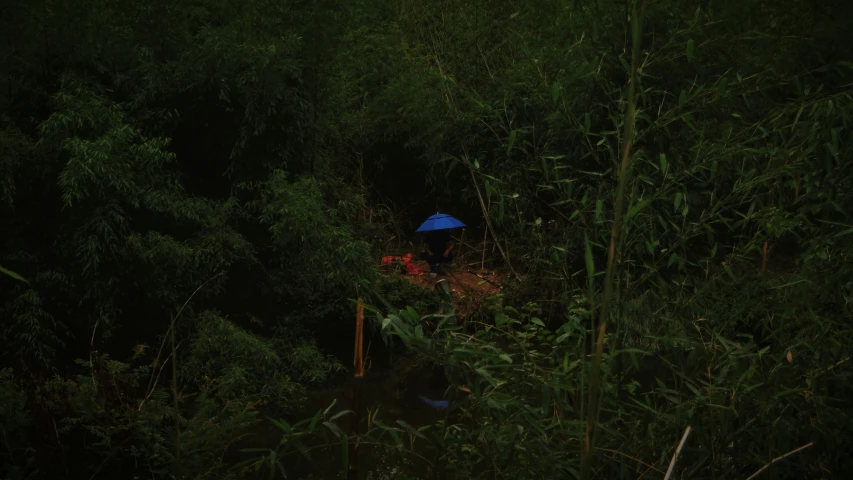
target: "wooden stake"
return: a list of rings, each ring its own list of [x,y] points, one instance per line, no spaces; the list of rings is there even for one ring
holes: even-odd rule
[[[361,408],[361,379],[364,374],[363,345],[363,332],[364,310],[363,297],[357,297],[354,360],[354,379],[352,387],[352,400],[351,409],[353,412],[351,419],[351,435],[356,437],[359,433],[359,429]],[[359,476],[359,467],[358,454],[355,442],[350,442],[347,447],[348,451],[349,463],[347,474],[346,476],[347,480],[356,480]]]

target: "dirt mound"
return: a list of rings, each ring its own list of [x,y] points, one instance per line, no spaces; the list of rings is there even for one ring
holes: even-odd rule
[[[428,273],[421,275],[402,275],[413,283],[427,289],[433,289],[435,285],[442,278],[449,282],[454,298],[457,314],[463,316],[477,308],[485,298],[502,292],[500,286],[504,277],[502,273],[489,269],[475,271],[464,268],[454,267],[449,272],[433,276]],[[411,261],[424,272],[428,272],[430,267],[423,261]],[[387,275],[400,275],[400,268],[386,268]]]

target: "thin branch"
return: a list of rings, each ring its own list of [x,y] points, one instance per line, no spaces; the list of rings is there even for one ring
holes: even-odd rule
[[[799,452],[814,445],[814,442],[810,442],[804,445],[789,452],[785,454],[775,458],[768,463],[745,480],[751,480],[755,478],[765,470],[769,468],[773,464],[789,456]]]
[[[679,455],[682,449],[691,430],[691,426],[687,426],[674,454],[672,458],[667,471],[665,475],[664,480],[669,480],[675,466],[677,458]]]
[[[490,219],[488,210],[483,199],[473,168],[469,165],[469,171],[476,190],[481,207],[482,208],[488,231],[491,235],[495,244],[506,262],[508,267],[517,280],[521,278],[513,268],[508,255],[501,245],[496,235]]]
[[[140,411],[146,400],[150,397],[154,387],[156,384],[156,378],[160,378],[157,372],[158,367],[163,368],[159,363],[167,338],[169,338],[169,334],[175,326],[178,319],[183,311],[198,292],[209,283],[224,274],[224,272],[220,272],[215,275],[200,285],[187,299],[173,318],[171,323],[164,336],[159,349],[158,354],[154,361],[152,373],[147,390],[146,398],[140,403],[138,410]]]
[[[90,344],[90,352],[89,357],[90,373],[92,378],[93,388],[95,393],[97,393],[98,386],[95,378],[93,364],[94,342],[95,337],[97,328],[99,324],[101,317],[99,317],[94,326]]]
[[[156,378],[154,380],[153,387],[147,393],[145,398],[140,402],[140,406],[138,407],[138,411],[141,411],[142,406],[149,400],[152,395],[162,373],[164,369],[161,367],[157,372]],[[170,353],[168,357],[164,360],[162,366],[165,366],[172,357],[173,353]],[[176,349],[180,347],[183,342],[183,340],[177,343]]]
[[[617,450],[614,450],[601,447],[596,447],[596,450],[600,450],[603,451],[617,454],[634,461],[646,467],[650,470],[654,470],[661,473],[664,473],[653,465],[650,465],[635,457],[629,455]]]

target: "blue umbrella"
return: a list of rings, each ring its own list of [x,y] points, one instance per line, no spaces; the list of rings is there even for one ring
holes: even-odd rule
[[[457,219],[449,215],[436,213],[436,214],[431,216],[415,231],[418,233],[439,230],[451,229],[461,227],[465,227],[466,225]]]

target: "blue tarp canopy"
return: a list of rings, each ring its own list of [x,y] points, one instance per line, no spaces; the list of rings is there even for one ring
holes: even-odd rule
[[[447,214],[442,214],[438,213],[431,216],[418,228],[416,232],[419,233],[438,230],[452,229],[454,228],[465,227],[466,225],[457,219]]]

